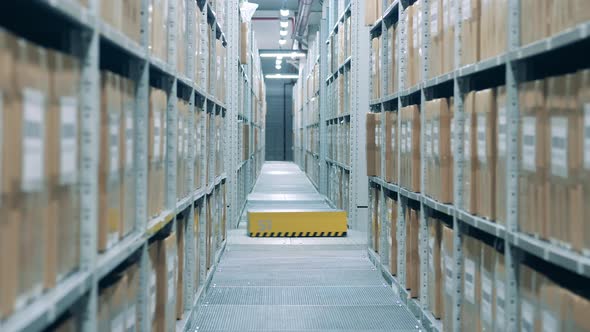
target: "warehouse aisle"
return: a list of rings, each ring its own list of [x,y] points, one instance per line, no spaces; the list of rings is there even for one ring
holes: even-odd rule
[[[367,255],[365,234],[349,230],[348,236],[343,238],[251,238],[246,235],[246,216],[243,215],[239,228],[229,232],[227,247],[212,281],[210,290],[198,310],[195,331],[414,331],[421,328],[416,320],[370,262]],[[291,177],[283,177],[285,182],[294,183]],[[258,188],[265,187],[266,183],[257,183]],[[258,182],[264,181],[265,177],[262,173]],[[274,185],[281,186],[280,182]]]

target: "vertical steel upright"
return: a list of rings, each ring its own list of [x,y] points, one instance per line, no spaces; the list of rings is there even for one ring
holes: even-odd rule
[[[324,81],[328,74],[328,64],[326,55],[328,51],[326,41],[328,37],[328,32],[329,26],[327,14],[328,2],[323,3],[322,17],[320,24],[319,51],[319,75],[320,79],[319,88],[319,103],[320,107],[319,116],[319,139],[320,149],[319,154],[320,170],[318,187],[319,185],[319,192],[325,195],[328,195],[328,166],[326,162],[327,152],[327,123],[326,123],[328,104],[326,92],[327,89]]]

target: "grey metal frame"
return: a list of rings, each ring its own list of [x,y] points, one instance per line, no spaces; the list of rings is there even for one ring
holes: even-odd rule
[[[207,0],[185,0],[187,32],[184,36],[176,36],[175,0],[168,3],[168,64],[149,55],[150,26],[148,19],[150,0],[141,0],[141,28],[140,43],[134,42],[102,21],[99,14],[101,0],[90,0],[88,9],[71,0],[42,0],[29,4],[57,18],[75,23],[71,29],[80,29],[81,39],[72,40],[75,54],[80,57],[82,63],[80,84],[82,152],[81,172],[80,269],[22,309],[0,322],[0,331],[43,330],[63,313],[70,309],[79,314],[79,330],[84,331],[96,331],[97,319],[99,282],[133,254],[139,252],[140,286],[138,297],[139,330],[149,331],[148,310],[149,268],[148,241],[160,230],[170,224],[174,227],[182,219],[176,218],[181,214],[188,216],[184,223],[186,250],[183,254],[186,264],[183,287],[185,308],[184,319],[177,322],[176,330],[189,330],[194,322],[196,306],[203,298],[225,245],[221,241],[213,254],[214,265],[210,271],[205,270],[205,241],[206,197],[210,195],[214,207],[220,207],[220,186],[226,182],[227,229],[237,223],[238,212],[237,171],[237,121],[238,105],[236,96],[228,95],[228,105],[215,98],[214,91],[205,91],[202,87],[207,81],[207,72],[201,72],[198,78],[194,77],[194,56],[196,48],[201,48],[201,54],[206,54],[207,40],[206,28],[211,25],[215,36],[227,42],[228,56],[225,73],[228,93],[237,93],[238,70],[236,66],[238,50],[238,0],[228,1],[226,27],[221,27],[215,13]],[[105,253],[97,253],[98,191],[98,160],[100,95],[99,56],[105,41],[129,56],[121,60],[129,62],[129,77],[137,83],[135,95],[135,139],[134,160],[136,196],[135,230]],[[229,138],[222,140],[224,154],[231,161],[226,169],[228,176],[202,173],[201,186],[182,199],[176,197],[177,89],[190,93],[184,96],[189,103],[191,112],[212,110],[214,114],[225,117],[224,133]],[[151,74],[161,77],[167,92],[167,110],[166,211],[156,218],[149,219],[147,211],[148,100]],[[214,149],[205,130],[205,122],[201,121],[201,136],[195,141],[189,140],[187,163],[188,178],[191,188],[195,188],[194,167],[196,144],[201,144],[201,151],[212,154]],[[186,45],[186,75],[176,72],[176,38],[183,38]],[[193,15],[197,5],[202,9],[201,45],[194,45]],[[199,217],[199,285],[195,284],[196,262],[193,218],[196,213]],[[194,135],[194,117],[188,119],[190,135]],[[221,223],[221,213],[213,213],[214,223]],[[202,158],[199,168],[206,170],[207,158]],[[219,240],[227,235],[219,233]]]
[[[464,128],[464,96],[470,89],[474,74],[496,67],[504,67],[506,76],[507,112],[508,121],[507,136],[507,218],[505,226],[469,214],[455,207],[463,204],[463,192],[460,185],[463,180],[462,166],[464,162],[463,130],[455,131],[454,150],[454,205],[442,204],[420,193],[413,193],[395,184],[387,183],[381,178],[369,177],[369,186],[377,186],[381,188],[380,204],[384,204],[384,188],[398,195],[397,239],[398,243],[398,276],[391,276],[386,266],[387,258],[382,249],[378,255],[369,248],[369,256],[385,277],[391,281],[394,288],[427,330],[442,331],[442,324],[430,314],[428,301],[425,295],[428,283],[426,254],[420,254],[420,299],[408,299],[405,287],[405,224],[404,213],[409,199],[420,203],[420,253],[426,253],[428,234],[428,218],[434,210],[452,217],[453,223],[454,290],[453,309],[454,331],[460,331],[460,313],[461,309],[463,260],[462,243],[463,237],[469,226],[478,229],[504,242],[506,323],[505,330],[513,331],[518,329],[518,264],[524,254],[532,255],[586,277],[590,276],[590,259],[586,256],[525,234],[518,230],[518,201],[510,198],[518,196],[518,136],[519,114],[518,84],[525,65],[521,61],[575,42],[588,39],[590,22],[586,22],[552,37],[524,46],[520,46],[520,0],[508,1],[508,47],[506,53],[474,64],[461,67],[462,46],[461,41],[461,20],[455,22],[454,71],[428,80],[428,54],[430,38],[428,0],[422,0],[422,22],[423,54],[421,71],[423,80],[416,86],[410,87],[406,85],[407,61],[402,55],[407,54],[405,24],[398,25],[397,34],[399,49],[394,50],[397,54],[399,91],[371,102],[371,109],[382,113],[384,103],[397,100],[398,110],[403,106],[402,98],[420,92],[421,110],[426,100],[431,99],[429,89],[435,89],[443,83],[453,83],[455,128]],[[398,12],[399,23],[407,19],[405,9],[411,0],[396,0],[388,7],[383,0],[384,15],[391,15],[392,10]],[[426,187],[424,153],[421,153],[421,193]],[[461,18],[461,0],[453,0],[454,17]],[[382,29],[381,35],[386,36],[385,24],[379,19],[372,29]],[[421,131],[421,152],[425,151],[424,131]],[[382,213],[382,231],[387,230],[385,223],[388,219]],[[389,43],[382,47],[383,54],[387,54]],[[382,245],[387,243],[383,235],[380,240]],[[424,128],[424,117],[420,118]]]

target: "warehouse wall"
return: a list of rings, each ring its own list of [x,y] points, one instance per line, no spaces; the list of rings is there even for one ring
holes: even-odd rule
[[[267,105],[266,128],[266,160],[273,161],[293,161],[292,146],[292,85],[290,81],[284,80],[266,80],[267,90]]]

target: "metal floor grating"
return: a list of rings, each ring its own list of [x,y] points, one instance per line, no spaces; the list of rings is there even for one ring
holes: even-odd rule
[[[352,231],[346,238],[251,238],[246,235],[244,217],[240,227],[229,232],[227,246],[201,305],[197,310],[192,331],[222,332],[235,331],[299,331],[416,331],[422,329],[419,322],[398,297],[369,260],[366,250],[366,234]],[[270,185],[264,184],[264,170],[254,190],[263,193]],[[292,179],[287,190],[297,191],[301,186],[296,182],[309,181],[305,178]],[[264,164],[266,170],[269,164],[273,172],[282,172],[285,163]]]

